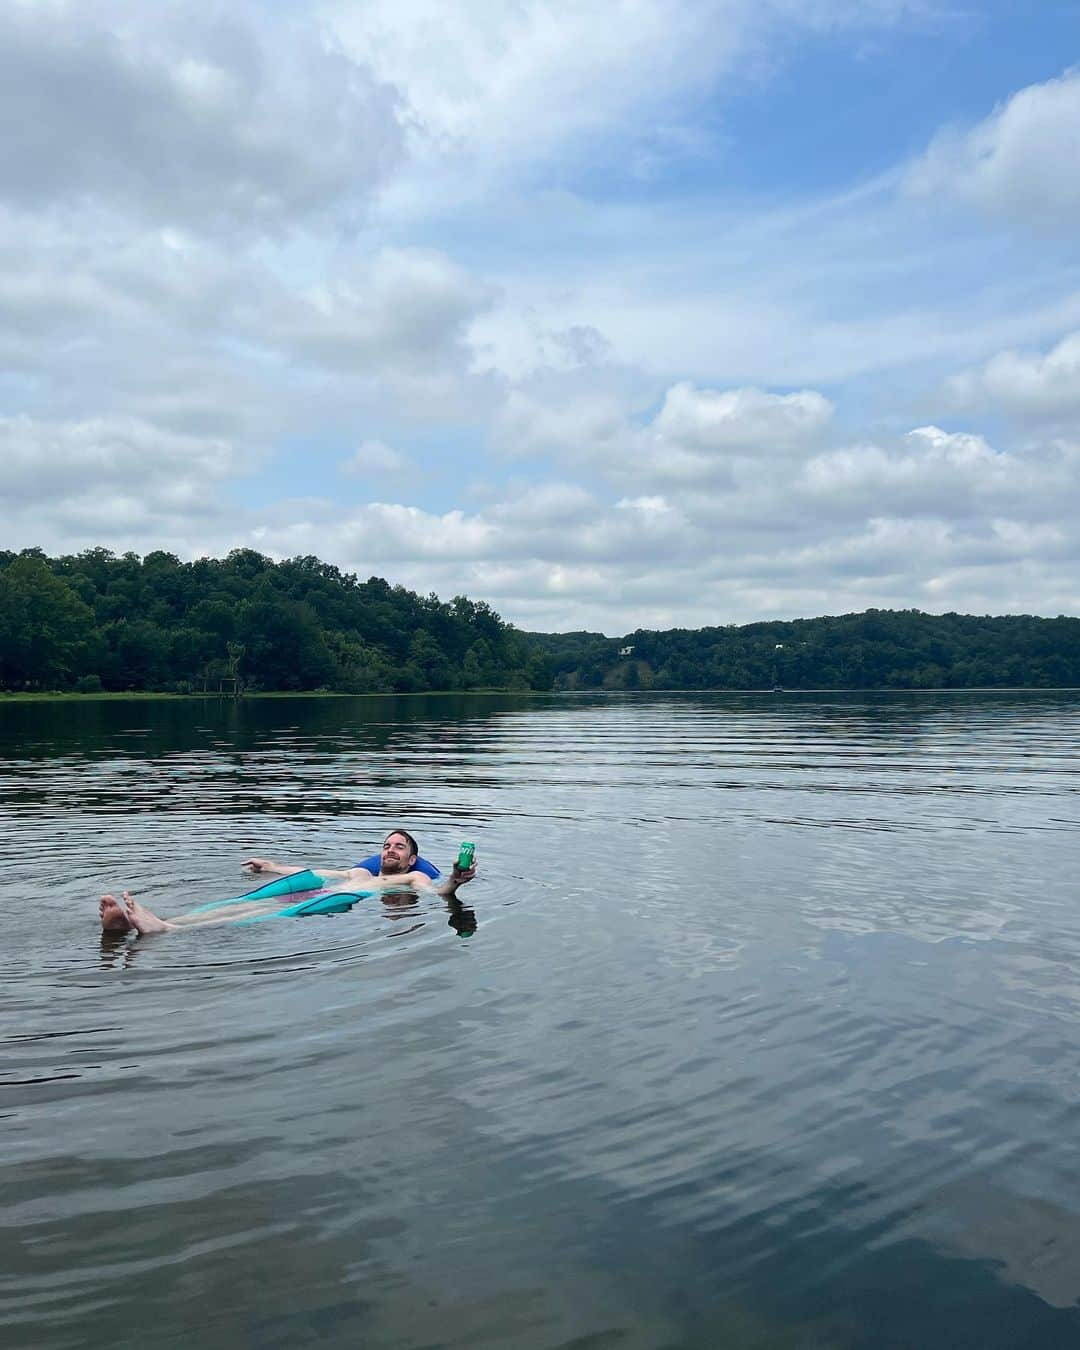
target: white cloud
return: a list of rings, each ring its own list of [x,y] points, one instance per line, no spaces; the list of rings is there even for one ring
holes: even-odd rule
[[[252,315],[248,334],[250,341],[269,340],[278,348],[327,367],[345,370],[362,378],[388,370],[427,375],[449,365],[464,374],[473,354],[467,340],[467,325],[493,298],[493,290],[442,254],[432,250],[383,248],[370,258],[329,274],[320,284],[300,292],[282,287],[275,303]]]
[[[925,568],[927,560],[937,560],[950,554],[954,545],[955,531],[951,523],[940,520],[915,520],[876,515],[854,533],[839,535],[811,545],[790,555],[781,553],[772,560],[773,575],[817,573],[822,578],[833,576],[841,583],[848,577],[877,578],[902,572],[909,575]]]
[[[341,470],[348,476],[361,478],[369,476],[391,476],[408,475],[413,482],[416,478],[417,471],[411,460],[399,451],[378,440],[364,440],[349,458],[340,465]]]
[[[733,196],[713,138],[732,90],[776,78],[795,32],[898,22],[904,0],[632,0],[432,6],[425,0],[322,5],[332,35],[307,5],[93,4],[12,2],[0,17],[0,112],[19,133],[0,147],[0,473],[7,546],[170,548],[184,556],[248,545],[280,557],[310,553],[426,591],[473,594],[534,628],[668,626],[891,604],[1068,609],[1080,553],[1080,336],[1080,299],[1050,248],[1017,258],[1011,237],[953,211],[947,220],[895,190],[899,173],[798,198],[787,181],[767,206]],[[908,179],[913,192],[958,195],[991,213],[1075,219],[1075,185],[1067,171],[1077,76],[1021,92],[974,130],[938,141]],[[958,407],[1002,409],[1028,424],[1014,439],[905,425],[944,418]],[[336,467],[325,446],[356,448]],[[671,158],[684,157],[674,195]],[[250,471],[272,457],[273,476]]]
[[[41,546],[52,552],[67,552],[104,543],[142,550],[160,544],[188,553],[200,551],[199,540],[227,537],[231,516],[222,494],[230,479],[251,466],[246,456],[225,439],[179,435],[130,418],[45,423],[20,416],[0,419],[0,497],[7,547]]]
[[[612,508],[575,486],[555,481],[520,487],[513,495],[475,510],[435,513],[396,503],[374,503],[343,509],[328,500],[297,500],[280,505],[252,529],[246,542],[276,557],[315,553],[359,573],[392,565],[396,574],[429,576],[472,569],[500,569],[504,578],[512,573],[540,577],[543,590],[569,587],[569,579],[585,571],[615,577],[625,565],[648,568],[699,552],[706,538],[683,514],[654,499],[627,500]]]
[[[16,213],[0,213],[0,396],[5,373],[17,386],[18,406],[37,416],[85,417],[131,415],[182,432],[266,439],[336,420],[334,438],[381,413],[380,421],[471,415],[485,403],[492,376],[471,374],[470,322],[490,302],[492,287],[435,250],[388,247],[351,251],[310,268],[315,278],[291,275],[287,254],[237,251],[220,242],[177,231],[86,229],[80,222],[47,222],[30,234]]]
[[[618,453],[630,433],[624,409],[615,397],[602,393],[585,394],[554,404],[534,398],[520,390],[513,390],[507,397],[495,428],[494,436],[497,447],[511,458],[541,455],[569,456],[575,458]]]
[[[1040,422],[1050,422],[1076,417],[1080,412],[1080,331],[1065,337],[1045,355],[1030,352],[1006,351],[996,354],[981,368],[952,377],[946,383],[947,390],[960,406],[967,407],[989,404],[1000,408],[1018,418]]]
[[[832,404],[820,394],[807,390],[786,395],[771,394],[752,387],[723,391],[696,388],[686,381],[668,389],[662,408],[651,426],[658,435],[682,448],[693,451],[726,453],[781,454],[805,448],[825,427],[833,414]]]
[[[983,437],[967,433],[948,433],[932,425],[909,432],[896,446],[865,445],[829,451],[808,460],[794,486],[795,492],[825,516],[837,519],[888,510],[889,514],[954,520],[979,519],[995,513],[1019,512],[1039,521],[1060,511],[1066,504],[1080,496],[1079,459],[1076,448],[1065,442],[1036,446],[1029,451],[995,451]]]
[[[264,433],[280,414],[283,398],[280,375],[271,378],[243,332],[242,319],[263,307],[279,285],[266,268],[211,242],[160,230],[90,228],[83,221],[40,219],[32,232],[16,213],[0,211],[0,374],[17,383],[18,405],[37,416],[78,420],[94,417],[130,416],[181,431],[224,435]]]
[[[336,503],[316,500],[281,502],[267,521],[252,530],[253,545],[278,558],[310,553],[360,571],[393,565],[465,560],[486,555],[491,549],[493,527],[479,516],[469,516],[458,509],[438,514],[400,503],[373,502],[357,508],[343,509]]]
[[[812,485],[780,472],[720,493],[640,493],[609,500],[570,481],[523,483],[468,510],[430,511],[395,500],[350,506],[322,499],[284,501],[258,510],[222,509],[223,491],[239,465],[229,446],[160,435],[145,427],[5,427],[0,445],[7,476],[0,484],[10,520],[8,546],[39,542],[59,552],[93,545],[167,547],[185,556],[248,545],[276,557],[313,554],[362,575],[378,573],[423,592],[474,594],[524,626],[551,629],[591,627],[618,634],[637,626],[714,623],[892,605],[1001,611],[1037,586],[1044,610],[1068,609],[1074,559],[1080,549],[1080,515],[1065,504],[1076,455],[1034,457],[1031,464],[993,450],[981,438],[921,427],[889,451],[867,446],[863,460],[816,457]],[[59,459],[71,491],[56,492],[48,465]],[[987,489],[978,478],[989,469],[1000,480]]]
[[[572,136],[610,126],[638,105],[655,106],[677,90],[702,86],[724,68],[740,44],[749,6],[741,0],[696,5],[676,4],[674,0],[592,0],[555,8],[538,0],[503,6],[469,0],[435,10],[423,0],[398,0],[393,5],[334,0],[321,8],[353,56],[371,65],[382,79],[405,91],[413,117],[424,136],[443,148],[461,148],[493,158],[513,159],[527,142],[531,158],[543,157]]]
[[[605,508],[592,494],[579,485],[563,482],[549,482],[528,486],[518,495],[493,505],[490,512],[493,519],[512,530],[544,528],[561,529],[578,526],[596,518]]]
[[[818,393],[804,390],[790,395],[773,394],[754,388],[724,390],[700,389],[685,381],[668,389],[658,414],[644,425],[634,420],[625,401],[606,393],[583,394],[555,403],[512,390],[505,403],[497,434],[497,445],[510,456],[549,456],[597,468],[617,482],[643,485],[732,484],[741,458],[751,461],[755,472],[765,462],[808,450],[832,418],[832,404]]]
[[[983,548],[981,556],[999,560],[1024,561],[1033,558],[1067,560],[1076,543],[1059,523],[1033,523],[1008,519],[992,519],[990,523],[990,539],[993,545]]]
[[[94,207],[210,228],[279,231],[315,214],[352,215],[400,160],[403,152],[394,93],[326,41],[312,25],[273,17],[264,7],[237,2],[218,14],[173,3],[144,8],[114,3],[58,3],[8,5],[0,7],[0,121],[13,132],[0,139],[0,197],[21,207]]]
[[[658,516],[671,514],[673,507],[663,496],[641,496],[632,498],[622,498],[615,502],[615,509],[640,513],[645,516]]]
[[[423,160],[460,156],[500,172],[524,173],[557,154],[563,159],[587,156],[598,138],[613,136],[634,146],[634,165],[701,152],[708,139],[686,114],[685,103],[712,93],[723,78],[735,85],[760,82],[774,72],[778,42],[766,56],[769,37],[787,38],[792,30],[864,31],[892,26],[927,6],[914,0],[584,0],[553,6],[545,0],[520,0],[512,5],[466,0],[434,9],[424,0],[322,0],[320,11],[349,53],[403,93]],[[451,180],[447,185],[452,193],[465,185]]]
[[[191,504],[204,491],[240,470],[243,459],[227,441],[170,434],[133,419],[98,420],[70,423],[41,423],[24,416],[0,419],[0,489],[10,508],[35,501],[77,497],[120,488],[150,496],[158,504]]]
[[[1004,219],[1020,222],[1039,230],[1076,228],[1080,223],[1080,119],[1080,71],[1073,70],[1058,78],[1022,89],[980,123],[967,130],[952,129],[940,134],[907,173],[906,188],[915,197],[958,199]]]

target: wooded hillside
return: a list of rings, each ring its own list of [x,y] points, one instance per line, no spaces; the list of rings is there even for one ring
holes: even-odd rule
[[[458,596],[448,603],[372,576],[366,582],[310,555],[277,563],[249,549],[187,563],[166,552],[117,555],[101,548],[53,559],[36,549],[0,552],[0,689],[196,692],[226,690],[385,692],[478,689],[756,689],[1080,686],[1080,618],[988,617],[881,610],[831,617],[664,631],[638,630],[618,639],[587,632],[556,634],[525,633],[504,622],[487,604]]]
[[[522,636],[485,604],[459,596],[447,604],[373,577],[364,582],[310,556],[276,563],[252,550],[235,550],[225,558],[184,563],[166,552],[119,556],[101,548],[51,560],[38,550],[0,553],[0,689],[151,690],[182,693],[240,685],[249,690],[417,691],[443,689],[551,687],[550,673]]]
[[[915,610],[871,610],[861,613],[783,622],[661,631],[638,630],[618,639],[582,632],[557,635],[529,634],[533,646],[549,661],[557,688],[743,689],[992,687],[1011,686],[1056,687],[1080,686],[1080,619],[1067,617],[931,615]]]

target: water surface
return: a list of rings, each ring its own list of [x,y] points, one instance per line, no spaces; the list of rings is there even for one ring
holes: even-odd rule
[[[452,697],[0,705],[0,901],[8,923],[0,1046],[0,1337],[5,1347],[176,1346],[723,1348],[1061,1347],[1080,1343],[1080,1051],[1080,753],[1080,695],[944,695]],[[371,851],[391,825],[406,825],[444,867],[462,838],[476,839],[481,873],[453,911],[435,896],[363,904],[347,915],[132,939],[102,938],[93,920],[97,894],[126,884],[164,915],[246,888],[237,864],[253,852],[303,864],[347,864]]]

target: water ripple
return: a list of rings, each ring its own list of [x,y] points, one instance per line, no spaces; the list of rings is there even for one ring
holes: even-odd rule
[[[1058,1347],[1080,1339],[1072,1255],[1080,1229],[1080,1062],[1073,1033],[1079,1011],[1080,697],[1015,695],[573,697],[0,706],[0,824],[10,848],[0,893],[10,919],[0,1051],[0,1234],[0,1330],[13,1345],[136,1344],[141,1311],[153,1307],[161,1344],[520,1345],[936,1347]],[[368,900],[343,917],[198,930],[148,939],[102,937],[94,923],[94,896],[125,884],[166,915],[246,887],[237,864],[252,853],[338,866],[365,855],[388,825],[407,824],[443,865],[463,837],[477,840],[481,867],[465,921],[431,893],[406,904]]]

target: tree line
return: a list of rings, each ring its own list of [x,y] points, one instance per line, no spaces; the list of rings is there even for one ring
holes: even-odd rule
[[[1080,687],[1080,619],[1068,617],[931,615],[915,610],[877,610],[820,618],[661,631],[639,630],[617,639],[591,632],[523,633],[501,619],[488,605],[459,595],[448,603],[372,576],[366,581],[310,556],[276,562],[248,548],[187,563],[162,550],[140,556],[97,548],[52,559],[39,549],[0,552],[0,690],[274,691],[411,692],[489,688],[535,690],[1003,687]]]
[[[547,657],[558,689],[876,689],[911,689],[961,687],[1080,687],[1080,619],[1072,617],[930,615],[914,609],[895,611],[871,609],[861,613],[808,619],[661,631],[638,630],[616,640],[588,631],[555,635],[529,634],[534,646]]]
[[[277,563],[253,550],[237,549],[224,558],[182,562],[170,552],[116,555],[101,547],[52,559],[38,549],[0,552],[0,688],[7,690],[150,691],[189,693],[209,690],[387,692],[492,688],[551,688],[552,676],[542,655],[486,604],[459,596],[447,603],[371,576],[366,582],[308,555]]]

